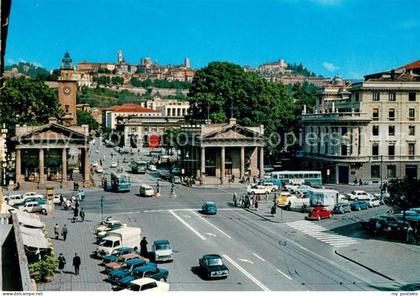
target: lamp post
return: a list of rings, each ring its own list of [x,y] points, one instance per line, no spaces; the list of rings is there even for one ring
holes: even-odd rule
[[[381,155],[380,158],[380,198],[382,201],[383,195],[383,155]]]
[[[100,200],[101,214],[101,221],[103,221],[103,208],[104,196],[101,196]]]

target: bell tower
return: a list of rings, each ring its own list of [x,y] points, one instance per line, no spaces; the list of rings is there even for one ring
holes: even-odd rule
[[[64,116],[63,119],[63,126],[73,126],[77,125],[76,108],[77,81],[73,79],[74,70],[72,66],[72,60],[67,50],[62,59],[60,70],[60,76],[58,80],[58,96]]]

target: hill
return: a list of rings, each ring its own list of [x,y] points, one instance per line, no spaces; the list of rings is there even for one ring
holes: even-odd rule
[[[17,72],[28,76],[32,78],[36,78],[42,80],[53,81],[57,80],[57,74],[54,70],[52,74],[48,71],[48,70],[42,67],[26,62],[20,62],[17,64],[9,65],[5,67],[6,72],[7,71],[17,71]]]

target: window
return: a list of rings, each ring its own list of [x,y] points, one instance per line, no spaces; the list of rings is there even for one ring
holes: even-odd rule
[[[342,156],[346,156],[348,155],[347,151],[348,153],[348,149],[347,145],[341,145],[341,154]]]
[[[389,101],[396,101],[396,93],[394,92],[389,92],[388,97],[389,95]]]
[[[355,93],[354,98],[355,102],[359,102],[359,93]]]
[[[379,108],[373,108],[372,115],[374,121],[380,120],[379,119]]]
[[[416,101],[416,92],[409,92],[408,100],[411,101]]]
[[[372,127],[372,135],[375,136],[379,136],[379,126],[375,125],[373,126]]]
[[[380,166],[378,165],[372,165],[371,168],[371,178],[380,178]]]
[[[390,178],[396,178],[396,165],[388,165],[387,168],[387,176],[388,180]]]
[[[373,101],[379,101],[380,99],[380,92],[374,92],[373,91],[372,96]]]
[[[395,126],[389,126],[388,128],[388,132],[389,136],[395,136]]]
[[[409,143],[408,146],[408,152],[409,156],[414,156],[415,154],[415,143]]]
[[[392,144],[388,146],[388,155],[391,156],[395,156],[395,146],[396,145]]]
[[[414,120],[415,118],[415,110],[414,108],[410,108],[409,111],[409,120]]]
[[[372,155],[374,156],[378,156],[379,154],[379,145],[376,143],[375,142],[372,146]]]
[[[415,126],[409,126],[408,133],[409,136],[415,136]]]
[[[389,115],[388,113],[389,120],[393,121],[395,118],[395,110],[394,108],[390,108],[389,111]]]

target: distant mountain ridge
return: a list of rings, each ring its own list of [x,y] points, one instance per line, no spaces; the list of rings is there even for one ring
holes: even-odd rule
[[[28,76],[32,78],[35,78],[46,81],[53,81],[57,80],[57,71],[53,71],[52,75],[47,69],[46,69],[40,66],[37,66],[31,63],[27,62],[20,62],[17,64],[7,65],[5,68],[6,71],[18,72],[19,73]]]

